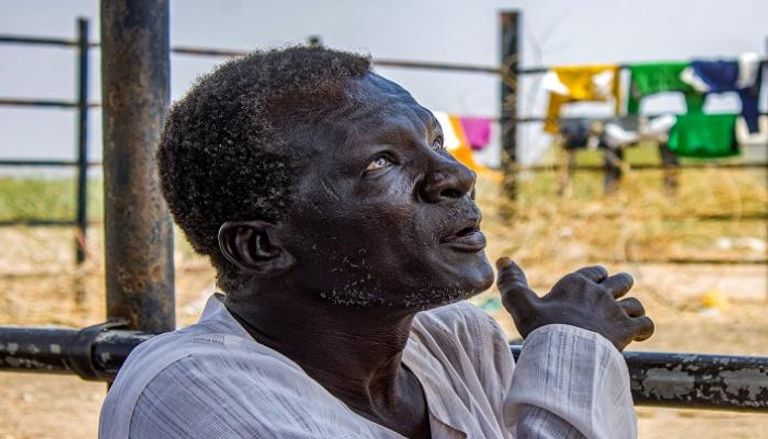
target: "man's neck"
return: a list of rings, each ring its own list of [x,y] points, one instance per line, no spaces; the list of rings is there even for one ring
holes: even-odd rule
[[[383,309],[346,307],[310,297],[303,299],[300,295],[280,294],[288,300],[254,300],[242,301],[226,299],[227,308],[256,340],[292,359],[314,379],[335,395],[356,409],[365,410],[366,406],[397,406],[404,393],[410,393],[404,369],[401,363],[402,352],[406,345],[415,313],[390,314]],[[248,296],[264,298],[265,294],[254,294]]]

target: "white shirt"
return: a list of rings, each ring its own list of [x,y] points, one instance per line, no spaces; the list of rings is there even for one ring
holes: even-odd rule
[[[505,336],[494,320],[469,303],[460,303],[417,314],[402,357],[403,363],[416,375],[424,390],[433,438],[635,438],[637,430],[626,365],[620,353],[606,339],[595,333],[567,325],[547,325],[528,335],[516,366]],[[399,434],[358,415],[306,374],[299,365],[278,352],[255,341],[224,307],[221,294],[210,297],[198,324],[154,337],[132,351],[108,394],[101,412],[99,435],[101,439],[228,438],[403,438]]]

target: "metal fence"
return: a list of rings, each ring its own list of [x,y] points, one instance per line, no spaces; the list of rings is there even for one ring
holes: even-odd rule
[[[107,297],[107,322],[82,329],[0,327],[0,370],[75,374],[89,380],[111,380],[131,349],[152,335],[174,329],[173,246],[168,210],[157,199],[154,152],[168,101],[169,85],[168,0],[115,0],[101,3],[102,89],[111,96],[103,107],[104,133],[105,222]],[[624,355],[630,370],[632,391],[636,404],[691,408],[746,410],[768,412],[768,358],[669,353],[628,352]],[[502,67],[376,60],[382,66],[484,73],[502,75],[503,114],[506,118],[504,133],[506,188],[514,189],[515,161],[515,143],[516,105],[510,105],[516,95],[514,76],[518,69],[519,15],[515,12],[501,13],[502,33]],[[1,37],[0,42],[26,44],[45,44],[79,48],[81,64],[87,66],[87,50],[98,45],[87,41],[87,21],[80,20],[78,41],[44,38]],[[80,90],[77,103],[36,101],[33,105],[75,107],[85,114],[79,119],[84,130],[87,123],[87,94]],[[234,56],[242,52],[178,47],[172,52],[213,56]],[[85,174],[88,155],[83,151],[77,163],[59,164],[63,166],[79,166],[80,173]],[[79,146],[84,144],[85,133],[78,135]],[[512,346],[512,351],[519,356],[520,346]],[[23,100],[4,100],[26,106]],[[153,79],[137,83],[139,77]],[[118,179],[118,173],[131,177]]]
[[[76,50],[77,65],[75,91],[77,97],[75,101],[28,99],[13,97],[0,97],[0,106],[29,107],[76,110],[78,114],[76,133],[76,157],[74,161],[52,160],[0,159],[0,167],[67,167],[76,169],[76,211],[73,219],[51,219],[37,218],[21,220],[0,221],[0,226],[26,225],[31,226],[75,226],[75,260],[80,265],[86,258],[86,239],[88,226],[87,203],[88,167],[101,166],[100,162],[89,161],[87,149],[89,110],[102,104],[88,101],[88,74],[90,49],[99,49],[101,43],[89,41],[89,20],[81,17],[77,21],[77,35],[75,39],[33,36],[0,35],[0,44],[8,44],[71,48]],[[517,162],[517,125],[526,123],[547,121],[545,117],[517,114],[518,86],[520,76],[545,73],[549,70],[548,66],[521,68],[519,64],[520,26],[521,14],[501,14],[501,62],[499,66],[378,59],[373,60],[377,66],[445,72],[488,74],[501,77],[500,123],[502,128],[502,169],[504,173],[504,193],[513,200],[517,195],[517,176],[521,168]],[[666,259],[633,260],[626,262],[686,264],[768,264],[768,258],[754,259],[723,259],[670,258]],[[768,170],[768,161],[759,163],[692,163],[671,166],[673,170],[719,169],[742,170]],[[247,51],[229,49],[176,46],[170,49],[170,53],[196,56],[222,58],[246,55]],[[768,213],[740,215],[708,215],[692,217],[691,219],[713,221],[747,220],[765,222],[768,230]],[[671,170],[669,164],[644,164],[631,165],[633,171]],[[605,172],[605,167],[598,165],[570,165],[569,172]],[[535,165],[523,168],[528,172],[545,172],[560,171],[561,165]],[[577,117],[561,117],[560,120],[581,119]],[[312,37],[311,41],[319,44],[319,37]],[[618,64],[622,69],[627,64]]]

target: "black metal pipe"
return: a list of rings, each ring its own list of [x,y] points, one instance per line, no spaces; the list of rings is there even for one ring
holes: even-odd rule
[[[390,67],[408,68],[476,73],[483,73],[501,75],[512,73],[516,75],[541,74],[545,73],[552,69],[552,66],[537,66],[526,68],[516,67],[511,70],[509,65],[494,66],[457,63],[430,62],[403,60],[373,59],[374,64]],[[0,35],[0,43],[77,47],[79,42],[68,39],[27,36],[7,35]],[[241,56],[250,52],[246,50],[197,47],[189,46],[176,46],[171,49],[173,53],[198,56],[227,57]],[[616,65],[621,69],[627,69],[630,63],[620,63]],[[89,42],[89,47],[96,48],[101,46],[99,42]],[[768,62],[763,58],[762,63]]]
[[[768,357],[760,357],[644,352],[624,352],[629,371],[631,390],[636,405],[661,406],[678,408],[715,409],[768,412]],[[112,380],[132,349],[153,335],[148,333],[115,329],[89,328],[82,330],[63,328],[34,328],[0,327],[0,371],[72,374],[85,364],[93,372],[85,374],[86,378],[108,381]],[[519,358],[522,348],[519,344],[510,347],[515,358]]]
[[[63,108],[77,108],[78,104],[77,102],[61,100],[45,99],[32,99],[0,98],[0,106],[38,107]]]
[[[458,63],[429,62],[419,61],[389,60],[390,59],[374,59],[373,63],[378,66],[387,67],[429,70],[447,71],[451,72],[470,73],[485,73],[498,75],[502,73],[502,69],[497,66],[474,65]]]
[[[711,169],[715,170],[736,169],[766,169],[767,164],[763,163],[691,163],[678,166],[677,169]],[[561,169],[562,165],[533,165],[519,168],[521,171],[540,172],[557,171]],[[667,168],[661,164],[630,164],[629,169],[633,171],[662,170]],[[604,167],[601,165],[578,165],[571,168],[576,171],[595,172],[604,172]]]
[[[129,322],[128,328],[156,332],[171,330],[175,327],[174,305],[173,230],[169,212],[161,194],[155,154],[169,100],[170,80],[169,39],[169,0],[111,0],[101,2],[102,85],[103,107],[105,259],[107,310],[109,319],[124,319]]]
[[[10,35],[0,35],[0,43],[20,44],[29,45],[59,46],[68,47],[78,47],[78,41],[63,38],[47,37],[26,36]]]
[[[500,114],[504,115],[510,120],[515,120],[517,116],[517,106],[519,83],[517,75],[520,59],[519,47],[520,43],[521,15],[520,11],[504,11],[499,14],[500,26],[500,64],[506,69],[501,76],[500,103]],[[513,200],[517,198],[517,128],[516,123],[501,123],[501,160],[503,176],[502,190],[505,197]]]
[[[582,120],[610,122],[620,119],[629,120],[636,120],[640,118],[653,118],[668,114],[668,113],[650,114],[615,116],[562,116],[553,118],[541,116],[536,116],[516,117],[512,114],[502,112],[502,116],[496,119],[500,122],[528,123],[543,122],[547,122],[548,120],[559,121],[577,121]],[[761,112],[760,116],[768,116],[768,112]]]
[[[225,57],[231,57],[242,56],[248,54],[248,51],[231,49],[201,48],[197,47],[177,46],[171,49],[171,51],[176,54],[200,56]]]
[[[624,355],[630,372],[631,387],[636,405],[647,405],[690,408],[695,409],[726,409],[736,407],[747,410],[753,409],[768,412],[768,357],[756,357],[671,353],[628,352]]]
[[[6,166],[31,167],[66,167],[77,166],[77,162],[69,160],[30,160],[21,159],[17,160],[0,160],[0,166]]]
[[[77,161],[65,160],[44,160],[22,159],[15,160],[13,159],[8,160],[4,159],[0,161],[0,166],[21,167],[72,167],[80,165]],[[98,161],[91,161],[86,164],[90,167],[101,166],[102,163]]]
[[[630,385],[635,405],[644,406],[659,406],[688,409],[721,409],[747,411],[768,412],[768,357],[737,356],[656,352],[623,352],[630,373]],[[522,349],[521,345],[512,345],[511,350],[516,359],[520,356]]]
[[[6,220],[0,221],[0,227],[26,226],[29,227],[60,227],[64,226],[69,227],[75,225],[75,221],[70,219],[63,219],[59,220],[55,219],[21,219],[19,220]]]
[[[89,32],[89,21],[84,18],[78,18],[78,40],[77,87],[78,103],[77,140],[77,151],[76,216],[75,259],[78,266],[86,260],[87,226],[87,196],[88,154],[87,146],[88,138],[88,120],[89,50],[88,44]]]
[[[92,364],[97,374],[87,378],[107,381],[111,381],[129,354],[137,345],[153,336],[154,334],[122,330],[97,331],[91,339],[82,340],[80,330],[68,328],[42,328],[0,327],[0,371],[69,374],[75,373],[75,363],[80,362]]]

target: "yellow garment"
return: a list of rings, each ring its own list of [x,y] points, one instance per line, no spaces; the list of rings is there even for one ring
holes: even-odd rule
[[[475,172],[481,171],[483,167],[474,161],[471,148],[458,116],[453,115],[442,112],[434,112],[435,117],[441,125],[443,130],[444,146],[454,158]]]
[[[620,103],[620,68],[616,65],[589,65],[587,66],[566,66],[554,67],[552,70],[556,75],[567,94],[562,94],[554,91],[550,92],[549,101],[544,129],[547,133],[555,133],[559,132],[559,124],[557,119],[560,115],[561,107],[565,104],[580,101],[605,101],[614,100],[616,112],[619,113]]]

